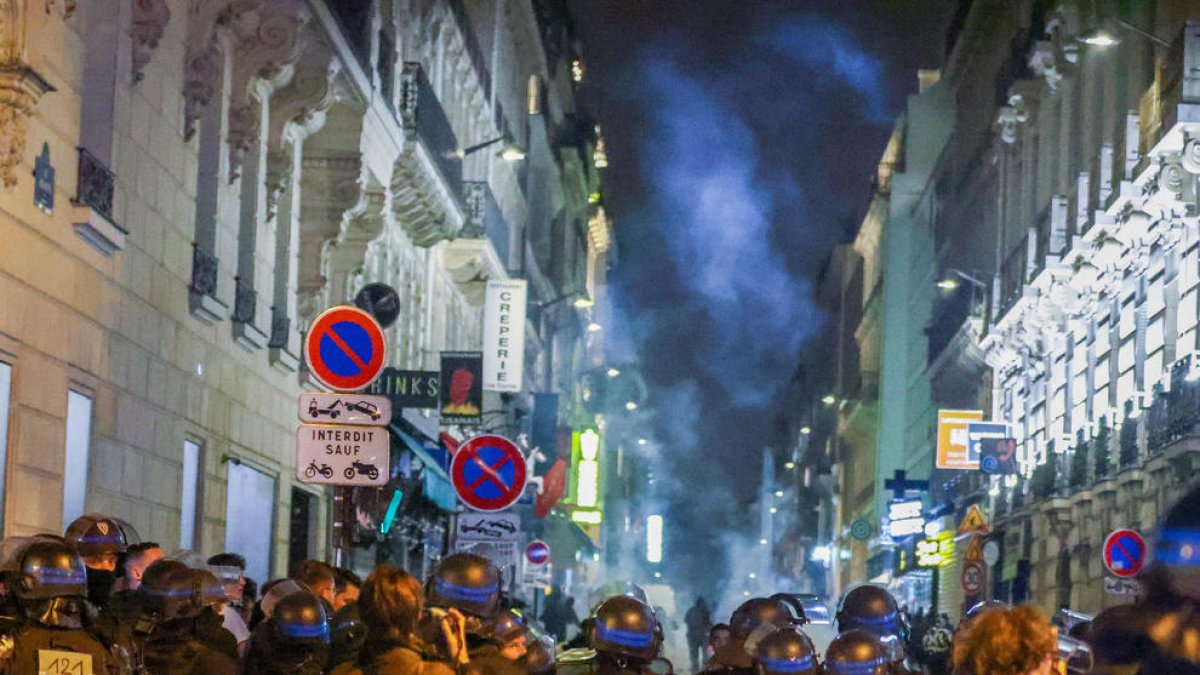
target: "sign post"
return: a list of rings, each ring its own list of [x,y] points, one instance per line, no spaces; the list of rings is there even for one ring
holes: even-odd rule
[[[300,482],[334,485],[331,525],[335,567],[347,565],[350,541],[349,523],[353,522],[354,509],[347,486],[383,486],[391,479],[390,436],[384,427],[391,422],[391,403],[386,397],[354,394],[371,385],[381,373],[386,359],[386,339],[379,322],[369,313],[356,307],[338,306],[322,312],[312,323],[305,337],[304,357],[312,378],[338,393],[308,392],[300,395],[296,412],[302,424],[297,430],[296,473]]]

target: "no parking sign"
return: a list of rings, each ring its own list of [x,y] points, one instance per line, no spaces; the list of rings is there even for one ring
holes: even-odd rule
[[[312,376],[331,389],[344,392],[361,390],[373,382],[383,370],[387,342],[380,324],[368,313],[355,307],[339,306],[326,310],[313,321],[305,339],[304,356]]]
[[[524,491],[527,477],[526,461],[520,450],[512,441],[497,435],[484,434],[473,438],[461,445],[455,454],[450,469],[452,483],[459,497],[467,506],[480,511],[498,511],[508,508],[519,499]]]
[[[1144,564],[1146,556],[1146,547],[1143,537],[1137,532],[1130,529],[1119,529],[1108,535],[1104,543],[1103,552],[1104,563],[1107,569],[1117,577],[1126,578],[1136,576],[1141,570]]]

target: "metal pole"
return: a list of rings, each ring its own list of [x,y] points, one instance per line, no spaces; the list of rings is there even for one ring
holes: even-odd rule
[[[338,486],[333,491],[331,538],[334,548],[333,561],[334,567],[347,567],[349,560],[349,543],[350,536],[349,521],[347,517],[347,511],[351,504],[350,493],[350,488]]]

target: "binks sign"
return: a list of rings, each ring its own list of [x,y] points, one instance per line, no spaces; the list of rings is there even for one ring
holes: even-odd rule
[[[523,280],[489,280],[487,284],[483,336],[483,388],[490,391],[507,392],[521,392],[525,352],[524,345],[527,293],[527,282]]]

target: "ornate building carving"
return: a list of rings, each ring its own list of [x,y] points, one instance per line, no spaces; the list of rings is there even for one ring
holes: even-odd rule
[[[131,79],[136,84],[143,79],[143,70],[150,60],[152,55],[163,35],[171,16],[170,10],[166,0],[134,0],[132,7],[132,19],[130,33],[132,41],[131,50]]]

